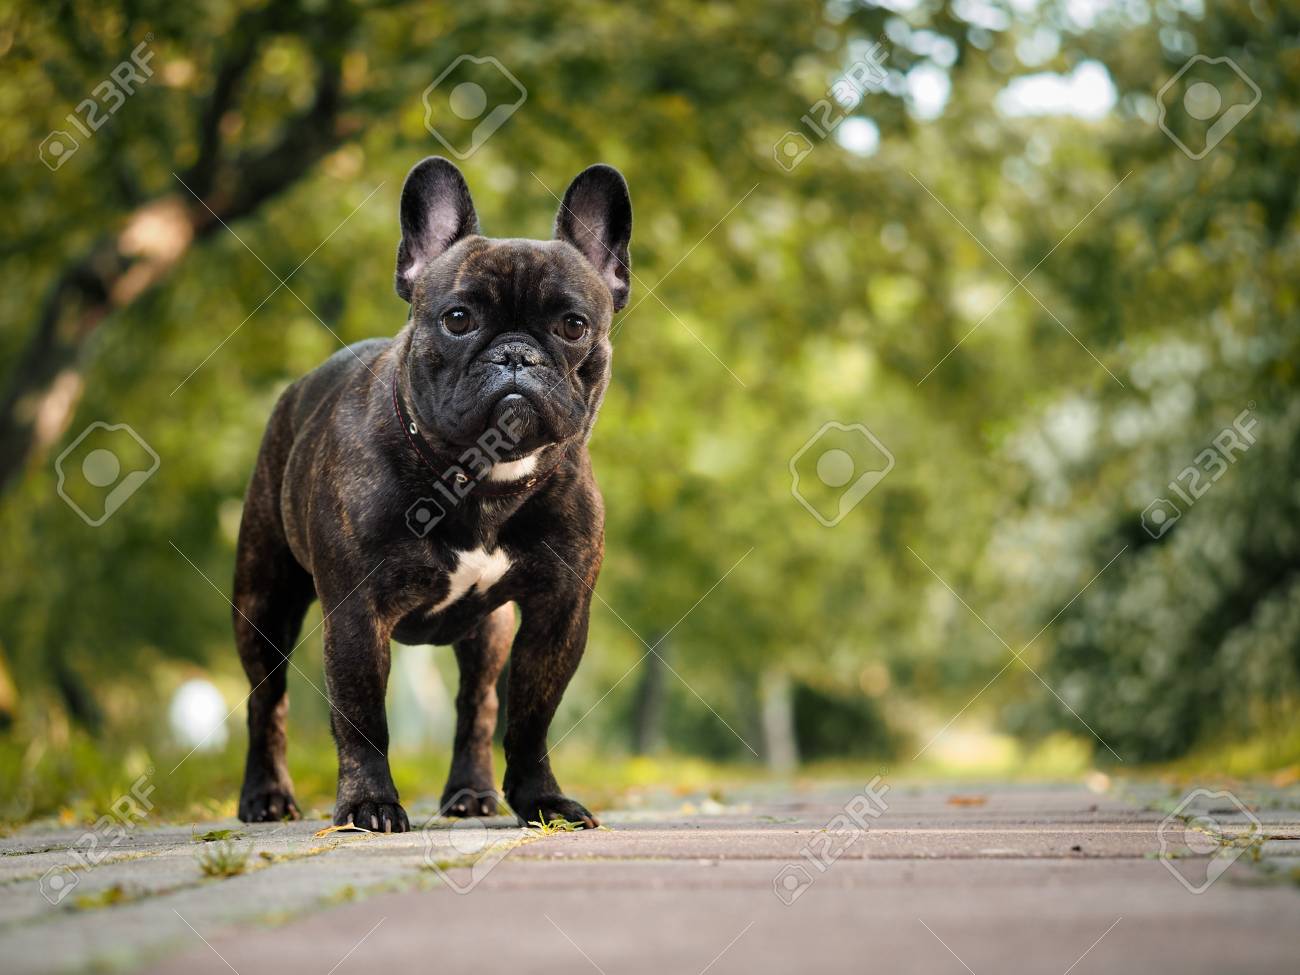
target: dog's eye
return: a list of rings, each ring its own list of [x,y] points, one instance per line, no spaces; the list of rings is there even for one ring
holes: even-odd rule
[[[588,323],[581,315],[569,314],[564,316],[556,331],[562,337],[571,342],[579,340],[587,333]]]
[[[476,327],[470,313],[466,308],[453,308],[442,315],[441,322],[446,330],[455,335],[462,335]]]

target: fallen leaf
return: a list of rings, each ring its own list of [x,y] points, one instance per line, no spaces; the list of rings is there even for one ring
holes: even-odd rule
[[[1284,788],[1294,785],[1300,781],[1300,766],[1293,766],[1279,771],[1272,778],[1272,783],[1275,787]]]
[[[947,800],[948,805],[961,806],[981,806],[987,803],[987,797],[982,795],[950,795]]]
[[[342,825],[333,825],[322,829],[313,834],[317,839],[338,832],[350,832],[371,833],[372,831],[353,824],[344,824]]]
[[[242,838],[242,834],[238,830],[229,828],[225,829],[217,829],[211,830],[202,834],[192,835],[192,842],[214,842],[231,839],[237,839]]]

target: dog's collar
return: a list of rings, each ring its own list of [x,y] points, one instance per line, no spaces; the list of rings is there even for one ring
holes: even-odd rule
[[[398,370],[394,370],[391,392],[396,419],[408,443],[439,481],[444,482],[459,498],[471,493],[485,498],[508,497],[525,493],[533,489],[558,469],[560,460],[545,470],[535,471],[521,480],[496,482],[488,479],[486,471],[477,475],[465,469],[458,456],[438,454],[423,437],[416,422],[404,405],[399,394]]]

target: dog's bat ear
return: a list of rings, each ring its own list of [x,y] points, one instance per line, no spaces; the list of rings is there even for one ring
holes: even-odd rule
[[[397,294],[409,303],[415,281],[424,267],[460,239],[478,233],[478,220],[467,184],[456,166],[443,157],[428,157],[413,167],[406,179],[401,193],[400,212],[401,239],[398,250],[395,282]]]
[[[626,306],[629,295],[630,261],[628,247],[631,233],[632,215],[628,187],[622,175],[609,165],[596,164],[581,172],[570,184],[557,214],[555,236],[575,246],[599,273],[611,292],[615,312]]]

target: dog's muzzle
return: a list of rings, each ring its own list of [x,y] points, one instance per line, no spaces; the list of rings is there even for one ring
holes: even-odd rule
[[[494,346],[487,350],[483,357],[490,364],[515,372],[524,369],[540,367],[546,364],[546,359],[539,349],[525,341],[508,341]]]

